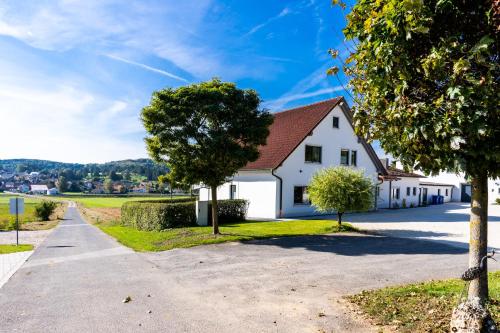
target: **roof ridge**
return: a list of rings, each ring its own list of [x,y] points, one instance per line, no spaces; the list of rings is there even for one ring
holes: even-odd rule
[[[308,104],[295,107],[290,109],[279,111],[274,112],[274,114],[284,113],[286,112],[293,111],[299,109],[326,103],[335,101],[336,103],[338,100],[339,99],[343,99],[343,96],[338,96],[329,99]]]

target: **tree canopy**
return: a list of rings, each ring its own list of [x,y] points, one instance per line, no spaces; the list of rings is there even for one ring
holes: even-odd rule
[[[238,89],[235,84],[213,79],[213,80],[177,88],[168,88],[154,92],[150,104],[143,108],[141,117],[149,136],[145,139],[150,156],[156,161],[168,163],[179,182],[190,184],[202,183],[212,188],[212,201],[216,196],[216,188],[222,184],[250,161],[256,160],[259,155],[258,146],[265,144],[269,132],[268,128],[273,120],[272,115],[259,108],[260,99],[256,91]],[[213,214],[214,231],[216,234],[216,214]]]
[[[347,17],[348,23],[344,31],[346,38],[355,42],[357,48],[346,60],[344,71],[350,78],[355,100],[354,117],[358,133],[380,141],[382,147],[405,165],[433,173],[444,170],[465,172],[469,175],[475,175],[486,170],[489,176],[498,176],[500,172],[500,102],[499,32],[491,19],[492,1],[433,0],[390,0],[385,1],[359,1]]]
[[[469,263],[471,267],[479,265],[487,250],[487,214],[488,198],[487,183],[488,177],[500,177],[500,72],[498,4],[490,0],[468,1],[460,0],[362,0],[356,3],[348,15],[344,35],[356,46],[344,63],[344,71],[349,78],[354,100],[354,119],[357,134],[379,141],[383,149],[401,161],[404,166],[419,169],[430,174],[445,171],[464,172],[471,179],[472,187],[471,232]],[[471,282],[469,297],[479,297],[483,303],[487,298],[488,292],[487,269],[479,279]],[[335,66],[329,72],[335,74],[339,70]],[[338,57],[339,51],[331,51],[332,56]]]
[[[342,213],[354,211],[366,211],[373,207],[374,201],[374,187],[370,178],[366,177],[363,171],[341,166],[339,167],[333,167],[322,169],[314,174],[307,189],[309,198],[318,211],[323,212],[337,212],[339,223],[341,225]]]

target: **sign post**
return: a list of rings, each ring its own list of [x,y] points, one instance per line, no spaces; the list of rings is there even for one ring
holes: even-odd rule
[[[10,214],[15,215],[16,217],[16,245],[19,245],[19,214],[23,214],[24,212],[24,198],[14,197],[16,198],[11,198],[9,202]]]

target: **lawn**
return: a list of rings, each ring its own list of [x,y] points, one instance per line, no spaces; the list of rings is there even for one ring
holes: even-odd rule
[[[398,332],[449,332],[449,323],[452,310],[457,304],[461,293],[464,287],[464,282],[457,279],[449,279],[451,280],[434,281],[369,291],[364,291],[359,294],[347,297],[347,299],[355,304],[377,324],[389,326],[396,326]],[[489,308],[496,322],[500,322],[500,270],[489,274],[490,301]]]
[[[65,196],[57,197],[58,200],[69,200],[77,202],[81,204],[87,208],[119,208],[126,202],[130,201],[151,200],[169,200],[171,196],[142,196],[130,197],[126,196],[122,197],[104,196],[96,196],[74,195]],[[176,196],[173,198],[180,198],[182,197]]]
[[[15,216],[9,213],[9,199],[15,197],[12,195],[0,194],[0,230],[5,229],[11,229],[13,225],[15,220]],[[33,221],[36,219],[34,215],[34,210],[35,204],[39,202],[40,200],[32,198],[25,198],[25,213],[20,215],[20,224]]]
[[[18,245],[12,244],[0,244],[0,254],[7,254],[11,253],[29,251],[33,250],[33,245],[29,244],[21,244],[17,246]]]
[[[41,222],[37,220],[34,213],[36,204],[43,200],[41,199],[29,197],[24,197],[25,207],[25,213],[19,215],[20,230],[43,230],[52,228],[57,225],[58,221],[54,221],[54,220],[64,216],[65,206],[58,206],[55,211],[52,217],[52,221]],[[0,194],[0,230],[13,230],[15,227],[15,216],[9,213],[9,199],[14,197],[14,195]]]
[[[177,248],[185,248],[199,245],[221,243],[225,242],[289,236],[310,235],[349,231],[356,231],[353,227],[346,223],[340,229],[337,223],[330,220],[297,220],[293,221],[281,221],[263,222],[249,221],[240,223],[226,224],[220,226],[221,235],[215,236],[212,233],[212,227],[199,227],[179,228],[160,231],[140,231],[132,228],[111,223],[103,223],[97,224],[103,231],[117,239],[120,243],[137,251],[162,251]]]

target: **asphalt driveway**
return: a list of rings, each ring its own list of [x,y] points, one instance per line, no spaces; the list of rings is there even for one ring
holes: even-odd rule
[[[305,332],[366,332],[377,331],[359,321],[346,311],[341,296],[364,289],[429,279],[458,276],[467,266],[466,249],[420,240],[368,235],[350,234],[281,238],[241,243],[230,243],[175,250],[158,253],[134,253],[81,219],[75,208],[69,208],[64,222],[59,225],[23,266],[0,290],[0,332]],[[121,303],[127,295],[133,300],[128,303]],[[500,269],[495,262],[491,269]]]
[[[456,246],[468,248],[470,232],[469,228],[470,204],[464,203],[448,203],[441,205],[436,205],[425,207],[391,210],[386,209],[371,213],[346,215],[345,220],[351,222],[356,226],[364,230],[368,230],[376,232],[383,235],[416,239],[423,239],[437,241]],[[489,219],[488,230],[489,247],[500,249],[500,205],[490,205],[488,208],[488,215]]]

